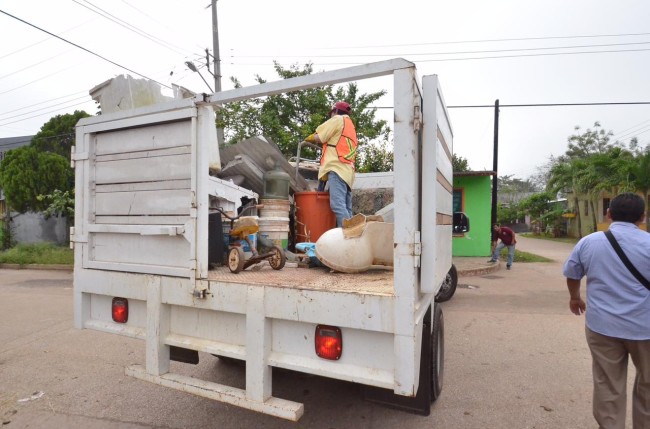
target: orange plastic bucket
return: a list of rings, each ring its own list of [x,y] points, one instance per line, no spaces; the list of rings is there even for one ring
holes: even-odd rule
[[[308,191],[310,192],[298,192],[294,194],[296,209],[296,231],[297,243],[304,242],[316,242],[323,233],[331,229],[336,227],[336,218],[330,207],[329,192]]]

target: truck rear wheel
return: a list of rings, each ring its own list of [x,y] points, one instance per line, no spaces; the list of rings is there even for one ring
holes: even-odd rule
[[[431,404],[441,395],[444,369],[444,321],[441,306],[433,304],[433,317],[431,307],[424,316],[420,366],[419,387],[415,397],[407,397],[394,394],[392,390],[366,386],[364,388],[364,398],[369,401],[379,403],[386,406],[422,415],[430,415]]]
[[[433,322],[430,345],[431,343],[431,393],[430,402],[433,403],[440,395],[442,391],[444,368],[444,320],[442,310],[440,306],[436,305],[434,307]]]
[[[458,276],[456,267],[453,263],[443,282],[441,287],[436,295],[435,300],[437,302],[443,302],[447,301],[451,299],[455,293],[457,287],[458,281]]]

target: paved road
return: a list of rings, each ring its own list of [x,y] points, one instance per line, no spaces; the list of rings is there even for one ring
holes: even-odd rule
[[[561,266],[572,246],[521,237],[518,245],[520,249],[552,258],[552,263],[515,264],[512,271],[500,270],[483,276],[461,277],[459,290],[454,298],[443,305],[446,325],[446,365],[443,393],[428,417],[416,416],[364,402],[357,385],[287,372],[274,373],[274,395],[305,403],[305,416],[296,424],[157,386],[125,376],[124,366],[144,362],[144,343],[123,337],[72,328],[71,274],[67,272],[30,270],[0,270],[0,415],[7,428],[221,428],[423,428],[582,428],[594,426],[590,409],[591,383],[589,354],[584,339],[583,318],[570,315]],[[209,355],[202,355],[198,367],[174,363],[173,371],[244,386],[244,368],[226,365]]]

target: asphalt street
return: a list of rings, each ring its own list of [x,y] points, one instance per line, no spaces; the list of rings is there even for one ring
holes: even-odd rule
[[[359,385],[284,371],[274,371],[274,396],[305,403],[305,414],[299,422],[293,423],[155,385],[126,376],[123,371],[127,365],[144,362],[144,343],[130,338],[72,328],[72,273],[64,271],[0,269],[0,417],[6,429],[25,428],[321,428],[328,429],[423,428],[546,428],[551,429],[596,427],[591,415],[591,361],[584,337],[584,318],[569,313],[567,291],[560,267],[571,249],[572,245],[519,237],[518,249],[552,258],[550,263],[516,263],[509,272],[504,267],[487,274],[460,278],[458,291],[452,300],[443,304],[445,323],[445,368],[443,392],[427,417],[408,414],[363,401]],[[172,362],[174,372],[243,387],[245,368],[227,364],[210,355],[202,354],[198,367]]]

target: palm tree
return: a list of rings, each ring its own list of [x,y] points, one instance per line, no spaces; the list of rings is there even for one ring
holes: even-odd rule
[[[578,238],[582,238],[582,229],[581,216],[579,204],[579,198],[580,187],[578,183],[579,172],[584,169],[584,161],[581,159],[571,159],[565,156],[562,156],[555,159],[555,163],[551,167],[549,173],[549,180],[547,183],[547,190],[554,194],[571,192],[573,199],[573,206],[576,212],[576,216],[578,233]]]
[[[644,200],[648,203],[648,194],[650,191],[650,146],[647,146],[643,152],[637,154],[630,163],[629,166],[630,182],[634,188],[634,190],[642,192]],[[646,229],[650,231],[650,209],[646,208]]]

